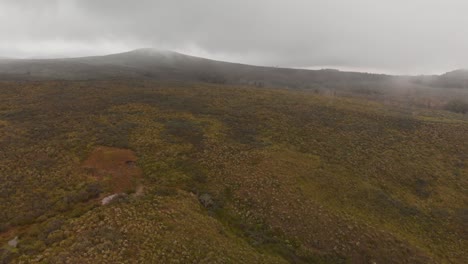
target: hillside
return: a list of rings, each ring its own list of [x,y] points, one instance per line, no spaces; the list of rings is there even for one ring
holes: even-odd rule
[[[67,81],[0,81],[0,244],[0,260],[7,263],[177,263],[467,263],[467,251],[468,121],[465,115],[429,108],[391,106],[361,98],[339,97],[310,91],[209,83],[157,81],[151,78]],[[71,65],[83,65],[108,70],[131,69],[123,75],[140,74],[140,64],[146,69],[161,69],[150,60],[125,58],[130,54],[115,56],[66,60]],[[185,60],[211,65],[217,63],[170,53],[170,62],[183,60],[188,70],[197,68]],[[9,241],[18,241],[18,246],[7,245]]]
[[[440,76],[439,79],[438,84],[443,86],[444,87],[461,88],[468,89],[468,70],[464,69],[460,69],[450,72],[446,73]]]
[[[422,84],[427,86],[444,88],[448,89],[452,89],[456,88],[461,89],[468,89],[468,70],[463,69],[460,69],[445,73],[441,75],[428,76],[424,76],[414,77],[412,81],[416,83]]]
[[[13,78],[36,79],[34,78],[75,80],[102,79],[113,77],[126,78],[144,78],[163,80],[183,80],[217,82],[228,82],[238,84],[261,83],[265,85],[270,85],[298,87],[306,87],[306,82],[310,84],[329,81],[340,82],[364,79],[369,80],[383,80],[387,76],[359,73],[348,73],[331,70],[323,70],[317,71],[281,68],[255,66],[211,60],[182,54],[170,51],[151,49],[139,49],[133,51],[111,55],[64,59],[8,60],[0,62],[0,73],[6,76],[10,75]]]
[[[47,59],[25,60],[10,59],[0,60],[0,80],[20,81],[57,80],[104,80],[121,79],[150,80],[162,82],[198,82],[215,84],[244,85],[255,87],[281,88],[309,90],[322,94],[357,97],[400,106],[416,105],[431,108],[444,108],[450,101],[468,98],[463,71],[456,71],[438,76],[393,76],[377,74],[350,72],[343,72],[336,70],[310,70],[255,66],[211,60],[182,54],[170,51],[151,49],[140,49],[129,52],[100,56],[64,59]]]

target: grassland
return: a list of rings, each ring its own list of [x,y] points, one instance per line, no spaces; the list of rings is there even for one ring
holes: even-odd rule
[[[467,263],[468,120],[466,116],[439,110],[393,107],[366,100],[320,95],[305,91],[204,84],[165,83],[139,80],[112,80],[108,81],[36,81],[0,83],[0,243],[0,260],[7,263],[313,263]],[[103,197],[123,191],[128,194],[103,207],[100,202]],[[19,236],[18,248],[8,246],[7,241]]]

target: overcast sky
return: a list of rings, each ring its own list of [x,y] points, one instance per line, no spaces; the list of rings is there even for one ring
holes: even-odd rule
[[[312,68],[332,67],[345,69],[392,73],[438,73],[458,68],[468,68],[468,1],[464,0],[256,0],[102,0],[0,0],[0,57],[67,57],[114,53],[145,47],[163,48],[216,59],[271,66],[282,66]]]

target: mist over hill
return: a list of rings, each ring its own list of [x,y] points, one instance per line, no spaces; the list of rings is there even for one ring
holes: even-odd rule
[[[89,79],[122,78],[141,77],[157,79],[179,79],[196,81],[200,80],[246,84],[253,82],[263,82],[267,84],[274,84],[280,86],[297,86],[306,87],[305,82],[315,82],[335,80],[350,80],[362,78],[373,80],[380,80],[389,77],[384,75],[355,73],[346,73],[333,70],[307,70],[269,67],[255,66],[211,60],[187,55],[170,51],[146,48],[112,55],[62,59],[20,59],[3,61],[0,66],[0,73],[11,78],[37,78],[82,80]]]
[[[414,105],[440,109],[446,107],[452,100],[462,100],[456,103],[456,111],[466,111],[468,94],[468,79],[466,70],[458,70],[441,75],[421,76],[402,76],[354,72],[345,72],[333,69],[313,70],[271,67],[257,66],[212,60],[183,54],[171,51],[145,48],[122,53],[100,56],[59,59],[8,59],[0,60],[0,80],[26,81],[43,80],[112,80],[119,79],[148,80],[184,83],[207,83],[223,85],[240,85],[256,87],[282,88],[306,90],[322,94],[358,97],[401,106],[409,106]]]
[[[466,70],[458,70],[438,76],[394,76],[382,74],[351,72],[344,72],[332,69],[312,70],[256,66],[212,60],[183,54],[171,51],[145,48],[122,53],[100,56],[60,59],[0,59],[0,79],[7,80],[88,80],[122,78],[141,78],[168,81],[184,81],[263,86],[286,88],[316,89],[353,90],[369,90],[378,91],[384,89],[390,90],[396,86],[401,87],[418,85],[441,88],[461,88],[466,89],[468,85],[468,75]]]
[[[462,69],[452,71],[439,75],[427,75],[415,76],[411,78],[412,83],[413,83],[425,86],[441,88],[456,89],[468,89],[468,70]]]

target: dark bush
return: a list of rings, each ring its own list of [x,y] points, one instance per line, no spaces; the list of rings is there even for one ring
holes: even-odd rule
[[[430,185],[429,187],[429,182],[423,179],[417,178],[415,184],[414,183],[415,194],[421,198],[428,198],[431,194]]]
[[[464,101],[457,99],[450,101],[445,105],[445,109],[449,111],[457,113],[466,114],[468,111],[468,103]]]
[[[176,188],[166,187],[158,187],[155,192],[156,195],[161,196],[173,196],[177,195],[177,190]]]
[[[185,141],[190,143],[196,147],[201,147],[203,140],[203,131],[201,126],[189,120],[179,119],[175,119],[173,120],[169,120],[165,122],[166,131],[162,134],[166,139],[171,140],[171,136],[180,140]]]

